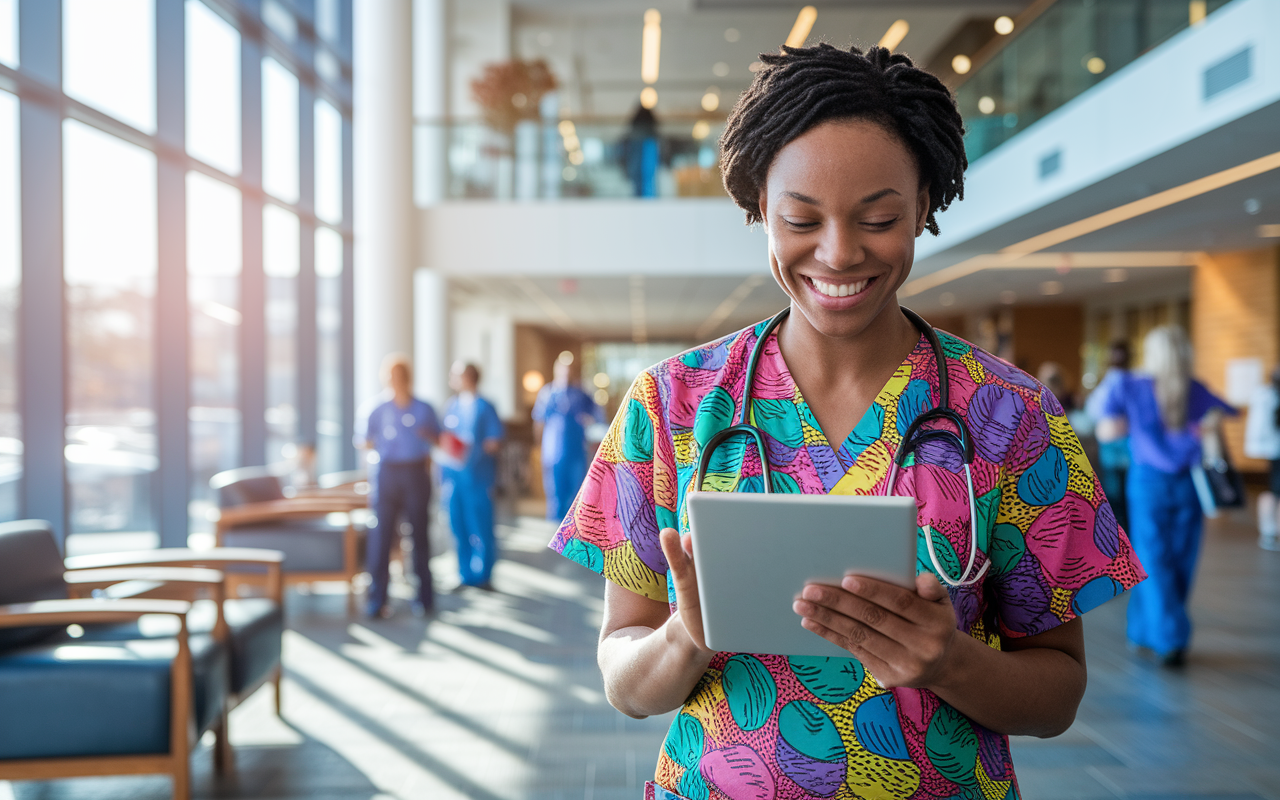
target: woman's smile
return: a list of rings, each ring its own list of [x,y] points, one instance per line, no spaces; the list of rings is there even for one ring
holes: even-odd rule
[[[849,308],[865,299],[868,289],[877,281],[879,277],[869,277],[856,280],[846,279],[830,280],[804,275],[802,278],[805,284],[815,296],[817,302],[825,308],[832,310],[841,310]]]

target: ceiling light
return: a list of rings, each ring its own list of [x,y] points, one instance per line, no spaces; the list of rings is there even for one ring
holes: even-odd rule
[[[803,46],[811,31],[817,16],[817,9],[809,4],[801,9],[792,28],[785,41],[785,47],[796,48]]]
[[[1015,303],[1017,299],[1017,294],[1012,290],[1004,290],[1000,292],[999,299],[1002,304],[1011,305]]]
[[[1086,59],[1084,66],[1091,73],[1097,75],[1105,71],[1106,67],[1106,62],[1101,58],[1097,56],[1093,56]]]
[[[700,120],[695,123],[691,132],[692,139],[701,140],[706,138],[710,132],[710,124],[704,120]]]
[[[910,27],[908,22],[902,18],[894,22],[887,30],[878,43],[878,45],[891,51],[895,50],[909,32]]]
[[[1013,31],[1015,26],[1013,19],[1008,16],[999,16],[994,23],[994,29],[997,34],[1003,35],[1007,35]]]
[[[653,84],[658,80],[661,36],[661,13],[655,9],[650,9],[645,12],[642,39],[642,55],[641,78],[647,84]]]
[[[1261,210],[1262,206],[1260,201],[1256,198],[1249,198],[1244,201],[1243,207],[1245,212],[1250,215],[1257,215]]]
[[[988,115],[994,112],[996,105],[994,99],[989,96],[982,96],[978,102],[978,108],[981,113]]]
[[[970,71],[972,64],[971,60],[967,55],[961,54],[954,56],[951,62],[952,69],[958,74],[966,74]]]
[[[609,392],[605,389],[597,389],[593,395],[593,398],[598,406],[606,406],[609,401]]]
[[[525,391],[531,393],[535,393],[539,391],[545,383],[545,379],[541,372],[534,370],[529,370],[522,376],[522,385]]]
[[[939,298],[939,302],[943,307],[948,307],[954,304],[956,299],[954,294],[950,292],[943,292]]]
[[[561,121],[558,125],[558,130],[562,137],[567,137],[575,134],[575,124],[570,120],[566,119]]]
[[[1014,256],[1028,255],[1142,215],[1270,171],[1280,168],[1280,150],[1273,153],[1102,212],[1003,248],[999,253]]]
[[[712,72],[719,77],[724,77],[728,75],[730,70],[729,65],[725,62],[718,62],[713,65]]]
[[[579,166],[583,164],[585,160],[584,153],[580,150],[574,150],[568,154],[568,160],[572,165]]]
[[[575,359],[573,352],[568,350],[565,350],[560,352],[557,358],[558,363],[571,366]]]
[[[1104,271],[1103,276],[1103,282],[1108,283],[1121,283],[1126,281],[1128,276],[1126,270],[1122,268],[1112,268]]]
[[[580,148],[580,139],[575,135],[571,135],[563,138],[563,144],[566,151],[572,151]]]
[[[708,112],[715,111],[719,106],[720,100],[718,87],[710,87],[706,92],[701,99],[701,105],[703,109]]]
[[[724,36],[725,40],[732,43],[740,40],[740,33],[738,29],[730,27],[724,31]]]
[[[1257,227],[1257,233],[1260,238],[1280,238],[1280,224],[1264,224]]]
[[[610,376],[604,372],[597,372],[593,378],[593,384],[599,389],[607,389],[611,382]]]
[[[1045,281],[1040,284],[1040,292],[1042,295],[1051,296],[1061,294],[1063,290],[1063,284],[1058,281]]]
[[[567,166],[562,171],[562,179],[567,182],[571,182],[577,179],[577,170],[571,166]]]
[[[657,106],[658,98],[658,92],[651,86],[647,86],[640,92],[640,104],[647,109],[652,109]]]

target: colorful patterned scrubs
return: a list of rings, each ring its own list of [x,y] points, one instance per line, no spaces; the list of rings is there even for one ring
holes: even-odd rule
[[[755,800],[813,798],[958,798],[1002,800],[1019,797],[1007,737],[986,730],[925,689],[882,689],[857,659],[718,653],[670,727],[647,798]],[[1002,638],[1041,634],[1115,597],[1145,577],[1056,398],[1024,372],[946,333],[939,332],[949,371],[951,407],[967,419],[977,452],[972,467],[979,519],[979,561],[992,564],[982,584],[949,590],[961,630],[997,649]],[[700,445],[729,424],[743,392],[745,365],[765,322],[652,367],[636,380],[551,547],[631,591],[675,607],[674,590],[657,536],[663,526],[689,530],[685,501],[693,486]],[[935,354],[923,336],[849,436],[836,450],[826,441],[771,336],[761,356],[753,392],[754,423],[764,431],[776,492],[814,494],[882,494],[895,448],[914,417],[938,402]],[[923,537],[931,535],[940,561],[958,578],[967,559],[971,523],[961,456],[946,444],[925,444],[900,472],[895,493],[918,499],[918,571],[933,571]],[[761,491],[760,455],[739,436],[716,450],[704,486],[719,491]]]

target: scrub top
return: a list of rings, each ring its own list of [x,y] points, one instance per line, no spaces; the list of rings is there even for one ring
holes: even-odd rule
[[[1129,372],[1120,380],[1112,384],[1102,403],[1101,414],[1106,417],[1122,417],[1127,420],[1130,451],[1133,462],[1171,474],[1181,473],[1200,463],[1203,454],[1197,424],[1211,410],[1218,409],[1231,416],[1237,415],[1235,409],[1213,394],[1201,383],[1193,379],[1190,383],[1187,399],[1187,424],[1179,431],[1168,431],[1160,417],[1153,377]]]
[[[646,794],[656,798],[966,798],[1000,800],[1019,797],[1007,737],[987,730],[924,689],[882,689],[857,659],[718,653],[671,726]],[[972,466],[979,534],[977,566],[992,564],[981,584],[949,590],[961,630],[997,649],[1003,640],[1043,633],[1117,596],[1145,577],[1056,398],[1029,375],[953,336],[939,331],[949,376],[951,404],[972,430],[976,454]],[[663,526],[688,531],[685,502],[692,488],[701,445],[729,424],[742,393],[747,359],[766,322],[660,363],[639,375],[592,464],[581,494],[549,546],[628,590],[675,607],[674,587],[657,537]],[[937,364],[923,335],[844,443],[829,444],[786,367],[774,335],[765,344],[752,395],[755,423],[763,430],[777,492],[816,494],[882,494],[894,449],[913,418],[937,403]],[[940,560],[954,577],[962,574],[971,526],[961,454],[945,444],[927,444],[900,471],[895,493],[915,496],[918,506],[918,571],[933,571],[923,537],[931,535]],[[740,438],[716,450],[704,487],[710,491],[761,491],[760,455]]]
[[[481,444],[488,439],[502,439],[505,430],[493,405],[478,394],[467,400],[456,394],[447,402],[442,423],[442,430],[451,433],[467,445],[463,463],[455,465],[445,458],[440,459],[443,479],[454,483],[463,482],[476,487],[489,487],[494,483],[496,476],[496,458],[485,452]]]
[[[361,425],[355,436],[358,442],[369,441],[379,456],[380,463],[405,463],[423,461],[429,454],[432,446],[431,441],[437,436],[439,429],[436,414],[428,403],[413,397],[407,407],[399,407],[389,396],[366,415],[361,415]]]
[[[582,417],[601,418],[601,409],[580,387],[570,385],[561,387],[548,383],[539,390],[532,412],[532,420],[544,425],[541,443],[541,459],[546,464],[558,463],[567,456],[585,461],[585,430],[582,423]]]

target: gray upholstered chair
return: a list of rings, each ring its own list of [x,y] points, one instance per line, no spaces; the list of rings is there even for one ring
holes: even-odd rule
[[[227,649],[214,632],[223,626],[216,604],[208,633],[194,633],[188,628],[189,601],[139,598],[139,594],[220,592],[223,576],[212,570],[189,571],[133,581],[131,586],[113,583],[100,599],[71,599],[60,552],[48,524],[35,519],[0,525],[0,780],[43,779],[92,775],[166,773],[173,777],[173,797],[183,800],[189,796],[189,755],[202,734],[211,728],[219,734],[214,761],[226,767],[226,699],[230,666]],[[162,615],[172,621],[171,632],[158,636],[145,631],[140,619]]]
[[[355,613],[353,582],[360,570],[361,532],[351,520],[351,511],[366,506],[367,500],[355,495],[286,497],[279,477],[268,468],[248,467],[218,473],[209,481],[219,498],[219,518],[215,530],[217,547],[264,548],[284,552],[284,579],[287,584],[306,583],[317,581],[345,581],[348,587],[348,613]],[[345,524],[331,524],[327,518],[334,513],[347,515]],[[231,595],[242,571],[229,572]]]

